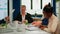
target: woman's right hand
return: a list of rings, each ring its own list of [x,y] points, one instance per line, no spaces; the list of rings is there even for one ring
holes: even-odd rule
[[[37,27],[39,27],[41,25],[42,21],[36,21],[32,22],[32,26],[33,25]]]

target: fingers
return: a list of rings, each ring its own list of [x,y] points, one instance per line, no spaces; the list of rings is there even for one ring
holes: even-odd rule
[[[36,21],[35,21],[31,23],[33,24],[32,25],[36,24]]]
[[[39,27],[40,26],[42,22],[40,21],[35,21],[31,23],[33,24],[32,25]]]

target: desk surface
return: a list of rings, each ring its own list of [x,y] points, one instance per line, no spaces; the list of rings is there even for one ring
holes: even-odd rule
[[[51,34],[44,31],[28,31],[22,32],[12,31],[14,32],[10,32],[0,33],[3,34]]]
[[[34,31],[26,30],[26,29],[23,31],[18,31],[14,29],[8,28],[6,29],[0,29],[0,34],[51,34],[49,33],[44,31],[39,29],[39,30]]]

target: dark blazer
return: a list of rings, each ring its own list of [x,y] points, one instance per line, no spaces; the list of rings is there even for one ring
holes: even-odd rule
[[[28,23],[32,23],[33,21],[33,20],[30,14],[28,12],[25,17],[26,20],[28,20]],[[22,15],[19,13],[16,18],[13,19],[15,20],[22,21]]]

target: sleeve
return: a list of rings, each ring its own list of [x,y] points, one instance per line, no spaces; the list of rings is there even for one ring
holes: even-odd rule
[[[5,24],[6,22],[3,18],[1,21],[0,19],[0,24]]]
[[[27,19],[29,23],[32,23],[33,22],[33,18],[32,18],[31,14],[27,13]]]
[[[47,28],[44,28],[44,31],[49,32],[51,31]]]
[[[53,23],[50,30],[53,32],[55,32],[57,28],[58,22],[60,20],[56,19],[52,21],[54,22]]]
[[[46,31],[49,32],[55,32],[57,27],[58,21],[58,19],[54,19],[52,23],[51,27],[43,29]]]

